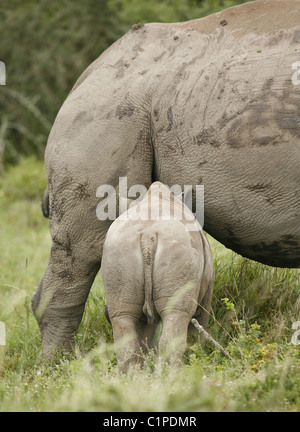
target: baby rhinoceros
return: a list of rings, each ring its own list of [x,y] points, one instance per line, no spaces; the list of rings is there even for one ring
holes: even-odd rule
[[[146,352],[150,346],[158,323],[162,320],[162,329],[158,347],[160,357],[176,363],[180,362],[186,346],[187,332],[194,330],[190,322],[194,316],[205,329],[208,322],[214,276],[213,261],[209,244],[201,227],[188,207],[170,191],[168,187],[159,182],[154,182],[138,205],[132,206],[111,224],[105,239],[102,262],[102,276],[105,289],[108,313],[112,324],[115,348],[120,371],[125,373],[130,365],[138,365],[141,352]]]

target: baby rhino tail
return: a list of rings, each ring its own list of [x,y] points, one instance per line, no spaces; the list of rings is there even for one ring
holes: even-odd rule
[[[153,267],[155,254],[157,247],[158,238],[157,234],[141,234],[140,239],[140,244],[143,258],[144,278],[145,302],[143,308],[143,312],[147,317],[148,323],[153,323],[154,319],[153,291]]]

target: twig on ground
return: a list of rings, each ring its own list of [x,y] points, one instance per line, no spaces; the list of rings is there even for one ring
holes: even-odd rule
[[[217,348],[221,350],[224,355],[234,362],[236,362],[235,361],[223,347],[215,340],[213,338],[198,322],[195,318],[192,318],[191,323],[196,327],[199,332],[203,334],[204,338],[213,343]]]

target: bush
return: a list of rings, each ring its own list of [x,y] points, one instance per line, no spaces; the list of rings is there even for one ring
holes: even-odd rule
[[[18,165],[9,167],[8,171],[4,177],[0,178],[0,201],[5,202],[9,202],[21,200],[41,200],[43,194],[46,188],[46,178],[43,167],[43,163],[33,156],[21,159]]]
[[[6,86],[2,86],[0,90],[0,109],[6,114],[0,119],[5,128],[0,129],[0,139],[5,140],[5,161],[10,162],[15,161],[22,154],[28,155],[33,153],[41,157],[44,151],[50,128],[61,105],[77,79],[83,71],[113,40],[110,35],[109,19],[105,0],[87,0],[83,2],[70,0],[42,0],[38,2],[31,0],[25,2],[18,0],[2,0],[0,12],[1,28],[1,60],[5,62],[7,75]]]

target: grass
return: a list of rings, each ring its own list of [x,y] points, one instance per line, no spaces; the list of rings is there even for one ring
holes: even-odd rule
[[[41,347],[38,326],[31,312],[30,304],[31,298],[46,268],[51,241],[48,230],[48,221],[42,217],[40,207],[41,196],[45,183],[42,164],[31,157],[9,170],[0,181],[0,320],[5,323],[7,334],[6,346],[0,346],[0,411],[300,411],[300,346],[291,345],[292,324],[300,319],[300,279],[299,270],[272,268],[243,258],[226,249],[213,239],[209,238],[214,256],[216,275],[212,308],[208,332],[225,347],[233,359],[229,360],[207,343],[200,345],[193,340],[186,352],[184,365],[179,370],[165,365],[156,368],[153,355],[147,356],[143,371],[119,375],[113,350],[111,329],[104,316],[104,292],[100,274],[96,279],[91,291],[77,336],[74,353],[66,357],[59,356],[52,363],[39,360],[39,352]]]

